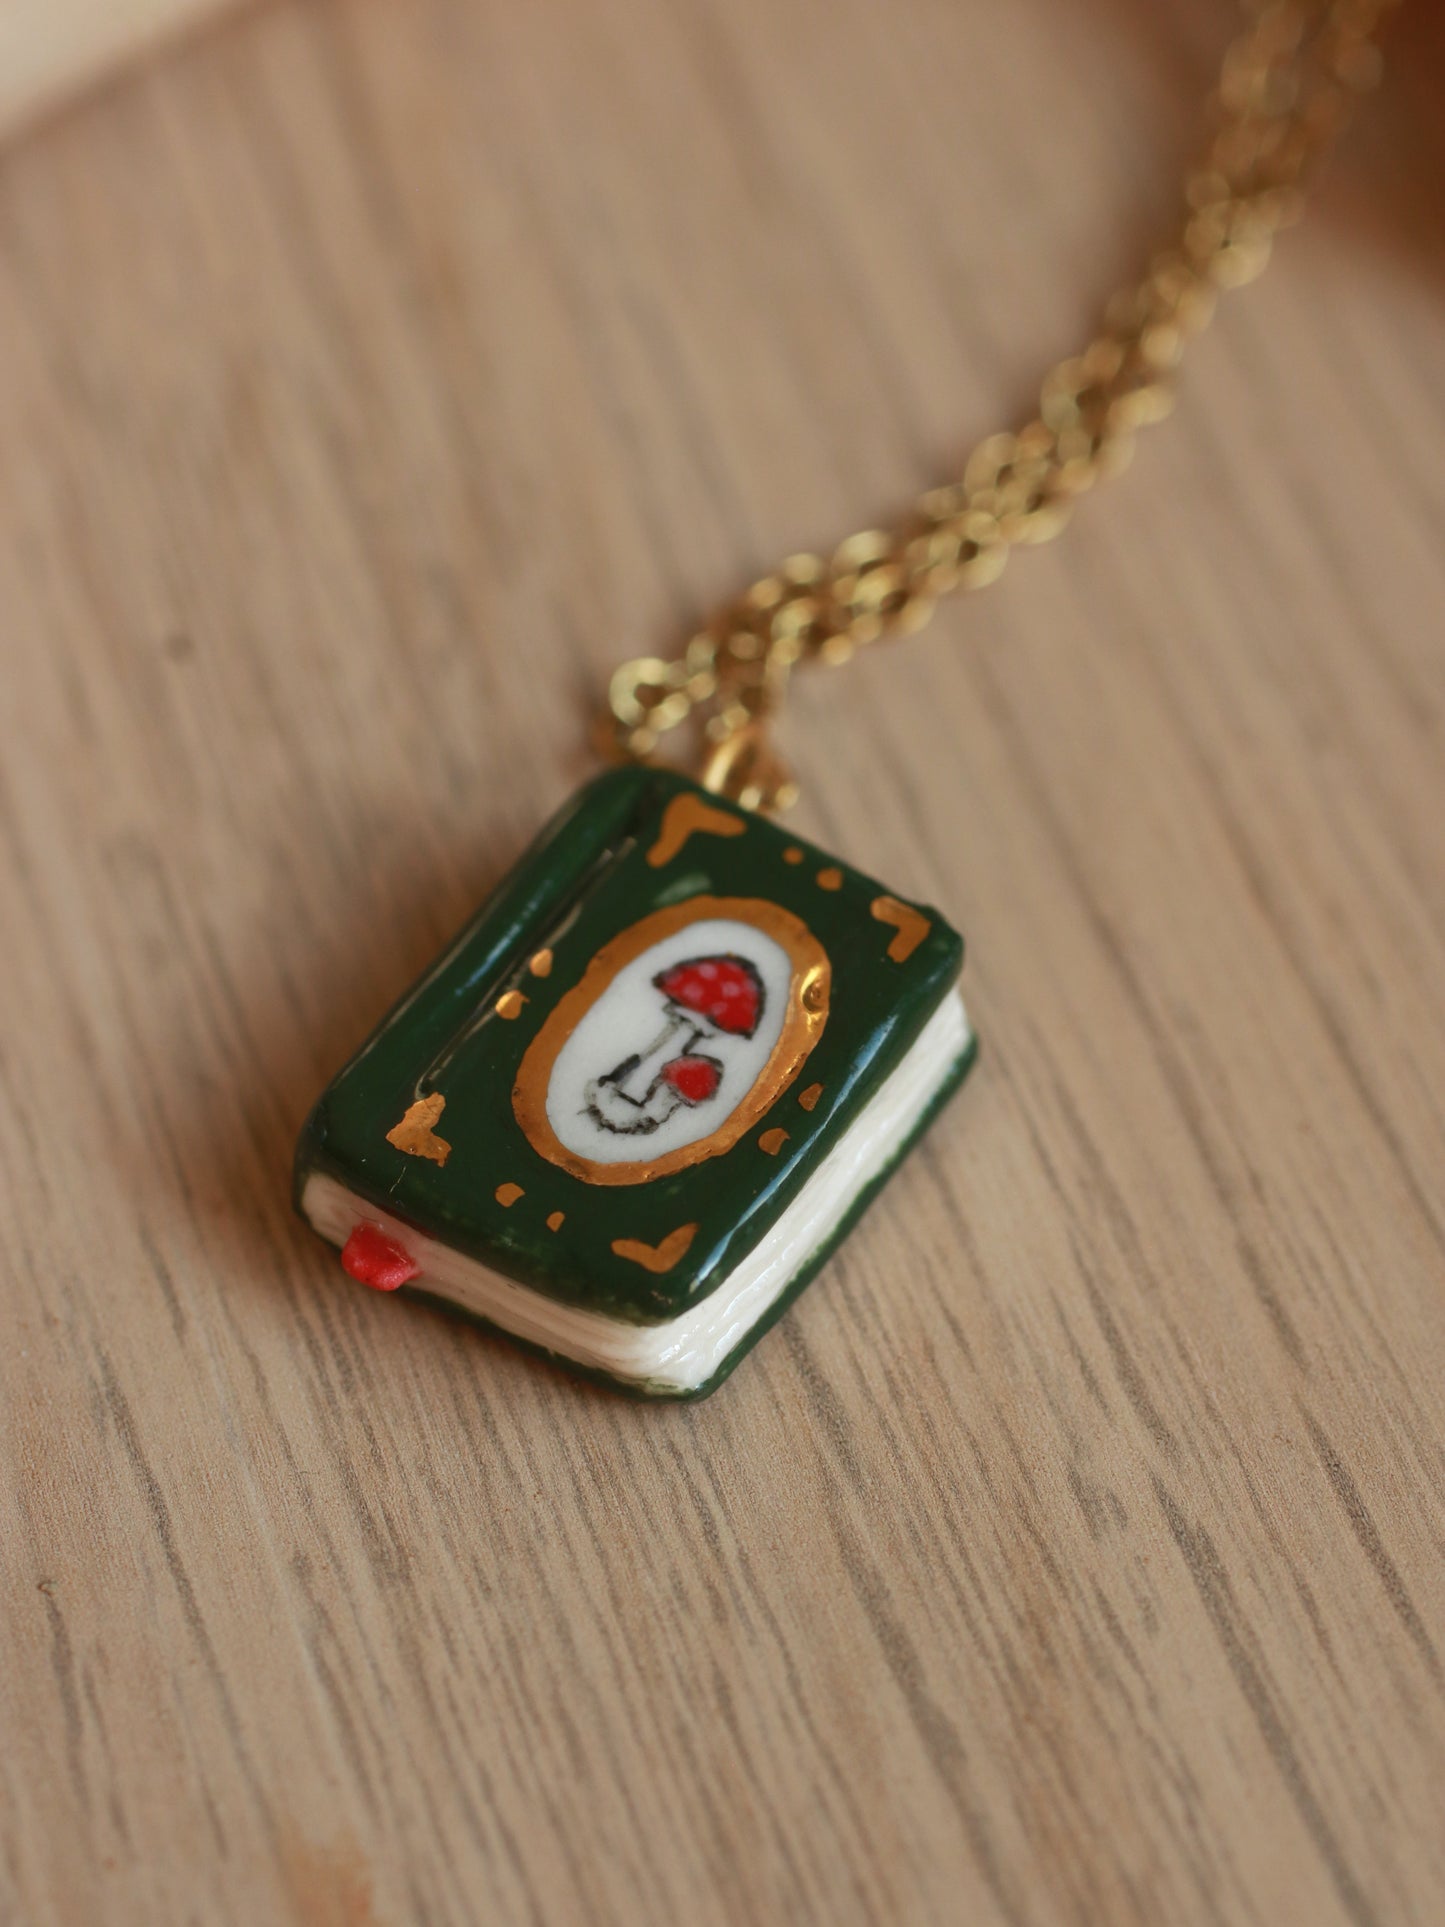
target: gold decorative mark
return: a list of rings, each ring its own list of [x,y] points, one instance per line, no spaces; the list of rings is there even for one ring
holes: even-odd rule
[[[631,1185],[649,1182],[726,1152],[745,1137],[797,1077],[828,1021],[832,966],[821,944],[800,919],[771,900],[698,896],[649,914],[604,944],[588,964],[581,980],[561,997],[530,1042],[519,1067],[512,1093],[513,1112],[530,1145],[550,1162],[590,1185]],[[749,1092],[712,1134],[658,1155],[619,1162],[594,1160],[567,1149],[554,1131],[546,1109],[552,1071],[564,1044],[623,968],[655,944],[699,921],[736,918],[773,939],[788,955],[792,969],[781,1031]]]
[[[656,1274],[662,1274],[672,1269],[687,1252],[699,1228],[696,1222],[679,1227],[665,1237],[655,1247],[634,1239],[617,1239],[612,1242],[611,1249],[618,1256],[636,1263]]]
[[[524,995],[515,988],[504,993],[496,1002],[495,1009],[497,1016],[507,1020],[514,1020],[520,1015],[524,1005],[528,1001]]]
[[[888,945],[886,954],[892,960],[899,963],[905,962],[922,942],[931,929],[931,921],[914,908],[886,894],[874,900],[870,906],[872,917],[895,928],[895,934]]]
[[[431,1160],[443,1166],[452,1148],[450,1143],[435,1134],[434,1128],[444,1110],[446,1101],[442,1093],[435,1093],[416,1101],[408,1108],[403,1117],[386,1135],[387,1142],[406,1154]]]
[[[790,1134],[782,1127],[774,1127],[762,1133],[758,1140],[759,1148],[771,1156],[777,1156]]]
[[[529,969],[532,975],[539,978],[546,978],[550,973],[554,962],[553,953],[550,947],[544,947],[533,954],[529,961]]]
[[[783,861],[791,865],[798,865],[804,861],[804,851],[798,846],[791,846],[783,851]]]
[[[565,1212],[557,1210],[549,1214],[545,1222],[549,1230],[555,1232],[559,1229],[565,1220]]]
[[[836,891],[841,888],[843,880],[842,871],[836,867],[829,867],[819,872],[816,880],[819,887],[827,891]]]
[[[811,1112],[815,1107],[824,1090],[824,1084],[815,1082],[799,1094],[798,1102],[806,1111]]]
[[[504,1182],[496,1188],[494,1195],[497,1202],[504,1208],[508,1208],[524,1195],[524,1188],[513,1182]]]
[[[698,833],[728,837],[741,835],[746,827],[744,819],[735,813],[717,808],[692,793],[683,793],[674,797],[665,808],[657,839],[647,853],[646,859],[650,867],[662,867],[678,854],[692,835]]]

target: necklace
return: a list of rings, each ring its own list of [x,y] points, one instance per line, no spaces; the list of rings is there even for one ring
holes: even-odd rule
[[[637,657],[615,671],[597,735],[614,767],[573,797],[449,948],[399,1002],[319,1099],[296,1148],[295,1203],[361,1283],[434,1295],[577,1370],[653,1396],[694,1397],[714,1388],[813,1276],[969,1069],[977,1047],[958,989],[963,943],[936,909],[904,900],[769,821],[798,791],[770,736],[795,668],[843,664],[869,643],[920,629],[942,595],[994,581],[1014,547],[1052,539],[1086,490],[1127,463],[1137,431],[1168,413],[1180,358],[1225,291],[1257,276],[1360,92],[1377,78],[1376,28],[1393,0],[1286,0],[1258,8],[1223,60],[1206,153],[1186,177],[1178,234],[1109,305],[1101,334],[1044,378],[1036,420],[981,442],[956,483],[925,493],[896,528],[852,534],[828,556],[792,556],[721,612],[675,658]],[[686,765],[663,764],[658,747],[688,729],[694,738]]]

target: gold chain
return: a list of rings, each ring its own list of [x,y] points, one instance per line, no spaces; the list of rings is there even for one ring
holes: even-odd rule
[[[898,527],[852,534],[829,555],[795,554],[728,606],[672,660],[644,656],[624,663],[613,675],[598,734],[604,751],[621,760],[654,760],[660,739],[691,720],[702,727],[693,763],[707,786],[757,810],[786,808],[798,786],[768,742],[768,724],[784,697],[793,667],[814,661],[836,666],[879,638],[915,632],[929,620],[939,596],[994,581],[1015,545],[1046,542],[1063,529],[1078,495],[1128,463],[1136,431],[1169,413],[1183,349],[1210,321],[1219,291],[1248,283],[1266,266],[1275,232],[1298,218],[1308,180],[1350,116],[1353,98],[1378,80],[1377,29],[1392,0],[1285,0],[1252,7],[1250,21],[1227,51],[1211,105],[1213,132],[1202,158],[1185,177],[1181,221],[1173,245],[1155,255],[1142,279],[1109,302],[1102,331],[1082,353],[1055,366],[1042,383],[1037,417],[1018,431],[993,434],[972,450],[961,481],[925,493]]]

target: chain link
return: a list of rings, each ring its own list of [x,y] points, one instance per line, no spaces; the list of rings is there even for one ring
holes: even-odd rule
[[[717,615],[676,658],[637,657],[616,669],[597,734],[603,751],[618,760],[655,760],[661,739],[690,721],[701,729],[690,764],[708,786],[756,810],[785,808],[796,798],[797,786],[768,741],[769,720],[783,702],[793,668],[814,662],[837,667],[876,640],[912,633],[927,623],[940,596],[993,582],[1015,546],[1049,541],[1065,527],[1078,496],[1128,464],[1138,430],[1163,418],[1173,405],[1176,373],[1188,343],[1210,322],[1219,292],[1251,281],[1266,266],[1275,234],[1298,217],[1311,176],[1349,118],[1354,96],[1377,83],[1380,60],[1373,36],[1395,0],[1286,0],[1252,7],[1249,22],[1227,51],[1211,106],[1212,137],[1185,179],[1180,223],[1173,245],[1154,255],[1143,277],[1109,302],[1102,330],[1082,353],[1056,364],[1041,385],[1037,417],[1017,431],[990,435],[968,457],[962,481],[928,491],[898,526],[852,534],[829,555],[793,555]]]

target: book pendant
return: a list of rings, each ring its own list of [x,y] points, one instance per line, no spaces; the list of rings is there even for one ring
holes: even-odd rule
[[[935,910],[909,903],[776,827],[667,770],[610,771],[579,793],[322,1095],[297,1144],[296,1206],[341,1252],[350,1277],[384,1291],[403,1287],[441,1298],[573,1368],[650,1396],[697,1397],[715,1388],[808,1281],[966,1073],[975,1045],[957,989],[963,944]]]

